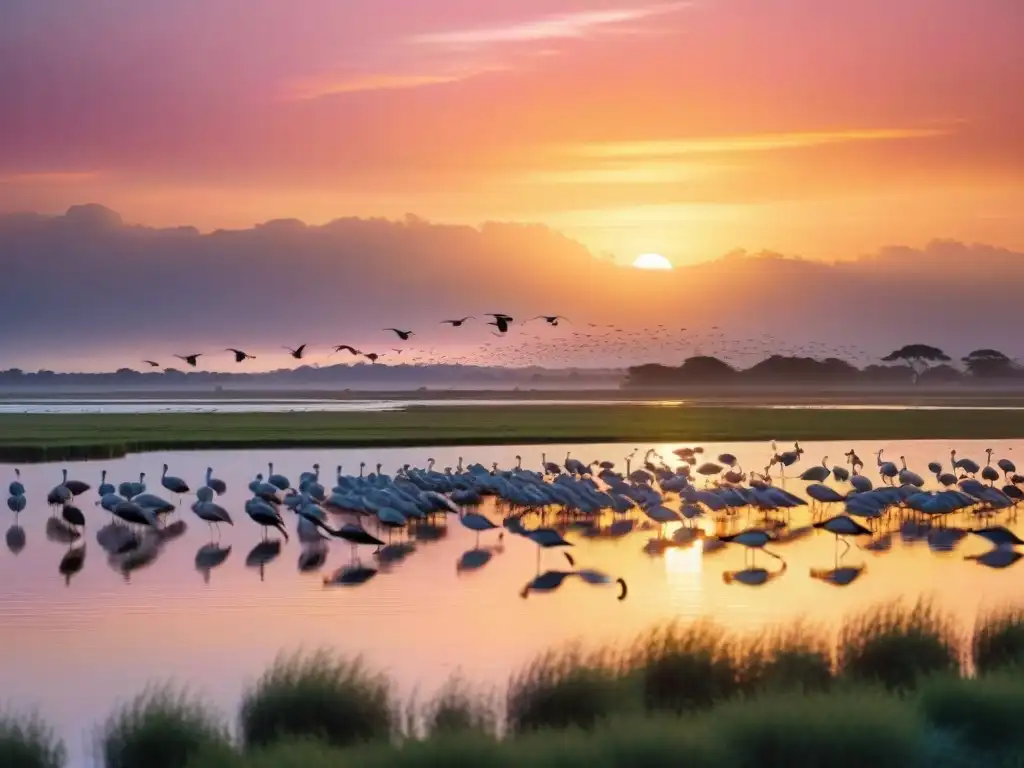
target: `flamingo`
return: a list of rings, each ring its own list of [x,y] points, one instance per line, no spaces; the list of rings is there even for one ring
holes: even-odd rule
[[[206,471],[205,480],[205,485],[213,490],[218,495],[223,495],[227,489],[226,484],[223,480],[213,477],[213,467],[208,467]]]
[[[876,461],[880,475],[887,484],[891,484],[892,480],[898,476],[899,472],[894,462],[882,462],[883,448],[877,451]]]
[[[188,493],[190,489],[187,483],[179,477],[171,476],[167,474],[169,468],[166,462],[163,466],[163,472],[161,478],[161,485],[170,492],[178,494]]]
[[[975,462],[968,458],[958,460],[956,457],[957,453],[955,449],[951,451],[951,461],[954,471],[957,469],[961,469],[967,474],[973,476],[977,475],[980,470],[980,466]]]
[[[993,449],[991,448],[986,449],[987,459],[986,465],[981,471],[982,478],[990,483],[990,485],[993,485],[995,481],[999,479],[999,473],[997,469],[991,466]]]
[[[25,488],[21,481],[20,469],[16,468],[14,471],[16,479],[9,484],[9,496],[24,496],[25,492]]]

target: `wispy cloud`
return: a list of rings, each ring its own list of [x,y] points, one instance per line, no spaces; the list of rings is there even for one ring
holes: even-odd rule
[[[500,66],[486,66],[445,72],[399,73],[373,73],[327,76],[293,83],[287,91],[290,98],[302,100],[316,99],[329,96],[360,92],[411,89],[452,83],[503,70]]]
[[[413,42],[428,45],[463,47],[507,43],[522,43],[587,37],[603,29],[676,12],[690,6],[691,2],[667,2],[632,8],[609,9],[548,16],[496,26],[471,28],[418,35],[412,38]]]
[[[601,164],[597,167],[553,170],[540,170],[519,174],[516,178],[517,182],[530,183],[583,185],[590,184],[663,184],[684,182],[706,177],[722,170],[722,166],[712,166],[704,163],[676,162],[638,163],[633,162]]]
[[[603,142],[579,144],[570,148],[571,154],[589,157],[610,158],[664,157],[688,155],[724,154],[806,148],[841,143],[902,140],[943,136],[954,132],[951,126],[915,128],[857,129],[831,131],[782,133],[630,142]]]

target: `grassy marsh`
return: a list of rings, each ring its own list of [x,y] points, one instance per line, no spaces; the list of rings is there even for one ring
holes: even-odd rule
[[[770,440],[828,440],[1024,438],[1024,411],[994,410],[788,409],[581,403],[570,405],[444,406],[381,412],[65,414],[0,414],[0,462],[58,461],[116,457],[135,452],[166,450],[316,447],[380,447],[625,442],[629,443]]]

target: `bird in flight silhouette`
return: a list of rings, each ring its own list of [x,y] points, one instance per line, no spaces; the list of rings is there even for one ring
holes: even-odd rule
[[[282,347],[289,352],[293,358],[298,359],[302,359],[305,349],[307,345],[305,343],[294,349],[286,346]]]
[[[247,353],[241,350],[233,348],[228,348],[224,351],[228,351],[233,353],[235,360],[235,362],[239,363],[243,362],[247,359],[255,359],[255,356],[247,354]]]
[[[414,335],[413,331],[406,331],[400,330],[396,328],[387,328],[383,330],[393,331],[401,340],[406,341],[408,340],[410,336]]]
[[[472,316],[468,316],[460,319],[456,319],[444,320],[440,322],[443,324],[448,324],[454,327],[460,327],[467,321],[476,318]]]
[[[510,324],[513,320],[511,316],[500,314],[495,314],[491,313],[490,316],[495,318],[493,322],[489,322],[488,325],[494,325],[502,335],[507,332]]]
[[[368,353],[363,356],[371,361],[371,364],[375,364],[377,360],[381,357],[375,353]]]
[[[557,327],[560,321],[570,322],[569,319],[563,316],[545,316],[541,315],[531,319],[532,320],[536,320],[541,319],[548,323],[548,324],[552,326]]]
[[[184,361],[191,367],[196,367],[197,363],[198,357],[202,356],[202,352],[190,355],[175,355],[175,357]]]
[[[160,365],[159,363],[151,360],[143,360],[142,362],[147,364],[152,367],[159,367]]]
[[[349,351],[352,356],[362,355],[361,351],[349,345],[342,345],[338,345],[334,348],[334,352],[331,354],[345,350]]]

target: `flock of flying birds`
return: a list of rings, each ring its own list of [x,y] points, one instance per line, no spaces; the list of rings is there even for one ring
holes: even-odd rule
[[[496,328],[494,335],[501,336],[507,333],[515,320],[512,316],[502,313],[490,313],[485,316],[494,318],[486,324]],[[332,354],[347,351],[353,356],[362,356],[374,364],[382,357],[382,353],[363,351],[347,344],[335,345]],[[525,322],[542,320],[552,327],[558,327],[560,321],[568,322],[568,318],[558,315],[540,315]],[[236,363],[241,363],[257,357],[241,349],[228,347],[224,351],[232,354]],[[414,331],[390,327],[382,330],[393,333],[399,340],[405,342],[415,335]],[[304,343],[294,348],[283,346],[295,360],[302,360],[306,355],[308,344]],[[194,353],[183,355],[175,354],[174,357],[183,361],[192,367],[198,367],[198,359],[205,353]],[[457,329],[471,320],[475,320],[475,316],[466,316],[461,318],[444,320],[440,323]],[[158,361],[147,359],[141,362],[155,368],[162,366]],[[401,354],[405,349],[391,348],[397,354]]]
[[[589,322],[576,326],[566,317],[559,315],[540,315],[519,323],[509,314],[493,313],[485,316],[492,335],[511,343],[484,342],[475,347],[471,336],[469,345],[460,345],[458,353],[434,346],[431,340],[418,347],[393,347],[388,351],[367,351],[350,343],[331,346],[328,356],[343,352],[374,364],[383,359],[399,360],[411,364],[465,364],[519,366],[543,364],[556,366],[597,365],[617,366],[651,362],[678,362],[682,356],[713,355],[733,364],[758,361],[772,354],[795,355],[818,358],[839,357],[861,366],[876,362],[877,356],[860,347],[850,344],[833,345],[822,341],[796,342],[766,333],[756,337],[733,336],[717,326],[700,329],[665,325],[630,329],[610,324]],[[311,357],[309,344],[302,344],[296,347],[282,346],[295,361],[308,361]],[[235,363],[244,363],[257,357],[243,349],[232,347],[224,350]],[[418,333],[393,326],[382,330],[393,335],[401,342],[409,342]],[[442,325],[460,329],[477,320],[474,315],[440,321]],[[542,321],[547,329],[559,329],[555,336],[524,330],[534,321]],[[195,369],[205,353],[173,355]],[[146,358],[143,363],[152,368],[161,368],[161,362]],[[522,329],[521,333],[510,333],[515,328]]]
[[[593,539],[619,539],[641,530],[656,533],[643,547],[650,555],[662,554],[672,547],[701,547],[704,556],[734,544],[752,554],[748,567],[723,573],[724,582],[758,587],[784,574],[787,561],[775,550],[821,529],[836,538],[834,566],[810,570],[812,578],[844,587],[864,574],[865,565],[842,565],[851,538],[868,538],[862,549],[879,555],[890,550],[894,532],[906,542],[925,540],[934,552],[950,552],[970,533],[993,545],[986,553],[966,557],[990,568],[1005,568],[1019,561],[1024,540],[994,519],[1002,513],[1013,517],[1024,498],[1024,478],[1008,458],[994,462],[991,448],[983,465],[951,452],[948,468],[939,461],[929,463],[926,476],[875,453],[874,469],[879,481],[872,481],[856,451],[846,452],[844,463],[830,466],[827,456],[795,478],[806,483],[801,496],[784,488],[785,472],[804,460],[800,443],[781,453],[773,442],[763,472],[745,472],[732,454],[723,453],[714,461],[701,461],[702,448],[679,448],[674,468],[652,448],[634,470],[635,450],[625,458],[624,472],[608,460],[585,463],[567,454],[562,465],[543,457],[537,470],[522,467],[521,457],[508,469],[476,463],[437,471],[431,458],[422,469],[405,464],[392,476],[361,463],[358,474],[346,474],[340,466],[329,491],[322,482],[319,464],[301,473],[297,484],[270,466],[251,481],[243,512],[262,530],[261,540],[247,556],[246,564],[260,569],[280,554],[293,520],[301,545],[299,570],[318,571],[326,564],[330,539],[352,545],[352,561],[324,577],[324,584],[362,585],[388,565],[414,554],[418,545],[445,536],[449,517],[476,535],[475,545],[457,561],[458,572],[480,569],[504,549],[505,534],[537,545],[537,574],[520,593],[551,592],[572,578],[591,585],[618,585],[620,600],[627,596],[626,581],[593,569],[578,568],[572,555],[563,555],[571,568],[541,570],[542,550],[573,546],[565,537],[571,531]],[[196,493],[190,511],[210,528],[210,541],[196,553],[195,566],[206,578],[232,551],[220,543],[220,525],[234,525],[233,516],[218,500],[228,489],[209,467],[198,488],[169,473],[165,463],[159,486],[177,499],[178,505],[147,489],[144,475],[113,486],[102,472],[96,504],[111,516],[95,535],[111,564],[125,575],[153,561],[167,542],[183,534],[186,524],[180,517],[171,522],[184,495]],[[89,483],[69,478],[65,469],[61,481],[45,495],[52,512],[47,524],[47,537],[70,545],[59,568],[67,580],[85,564],[83,536],[88,521],[80,501],[91,491]],[[7,547],[17,555],[26,543],[18,517],[27,507],[26,491],[17,469],[6,501],[16,520],[7,533]],[[753,555],[762,551],[782,564],[774,572],[754,565]],[[364,565],[358,556],[358,547],[372,547],[376,565]],[[801,509],[811,512],[806,525],[793,526],[792,513]],[[497,536],[497,545],[481,546],[480,535]],[[926,489],[926,477],[933,477],[935,489]]]

